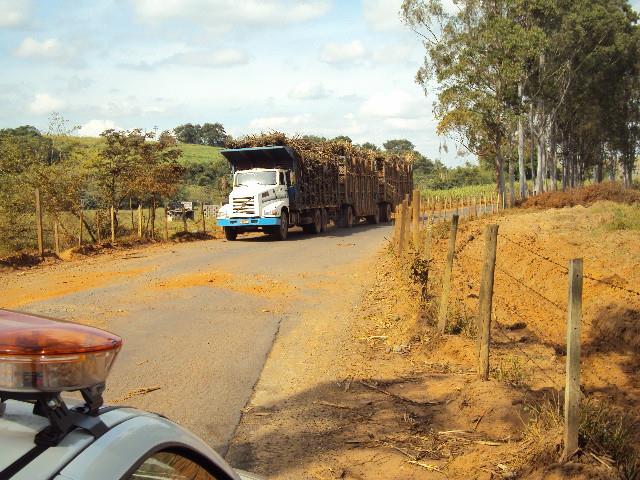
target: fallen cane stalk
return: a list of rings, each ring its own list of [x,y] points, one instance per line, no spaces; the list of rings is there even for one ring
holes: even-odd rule
[[[419,461],[409,460],[408,463],[416,465],[426,469],[430,471],[439,472],[437,473],[445,474],[437,466],[424,463]]]

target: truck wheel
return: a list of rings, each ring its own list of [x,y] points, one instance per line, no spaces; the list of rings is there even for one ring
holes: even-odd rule
[[[231,241],[235,241],[237,237],[238,233],[236,229],[233,227],[224,227],[223,229],[226,240]]]
[[[275,238],[278,240],[286,240],[288,233],[288,227],[289,229],[288,221],[288,217],[287,213],[283,211],[281,215],[281,222],[277,229],[274,233]]]
[[[376,211],[374,215],[370,215],[366,217],[367,223],[371,225],[375,225],[379,223],[379,211]]]
[[[326,232],[328,224],[328,214],[325,208],[321,209],[321,226],[320,231],[322,232]]]
[[[340,228],[352,228],[354,219],[353,215],[353,211],[351,206],[348,205],[343,207],[340,213],[339,224]]]
[[[379,209],[379,213],[380,221],[386,223],[386,222],[390,222],[392,219],[392,209],[390,204],[389,203],[385,203],[380,205]]]
[[[320,209],[315,209],[313,215],[313,222],[311,225],[311,233],[316,234],[320,233],[322,229],[322,215]]]
[[[321,230],[321,214],[319,209],[314,209],[312,215],[311,214],[312,219],[312,223],[306,224],[302,226],[304,233],[313,234],[318,234]]]

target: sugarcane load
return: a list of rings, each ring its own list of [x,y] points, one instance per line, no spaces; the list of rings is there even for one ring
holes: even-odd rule
[[[356,223],[363,221],[372,224],[391,221],[392,211],[413,188],[411,157],[371,151],[343,141],[314,141],[275,132],[232,140],[222,154],[231,164],[233,176],[233,188],[229,196],[229,202],[218,210],[217,224],[223,228],[227,240],[235,240],[238,234],[255,231],[262,231],[280,240],[286,240],[290,227],[301,226],[304,232],[314,234],[324,232],[332,221],[339,228],[350,228]]]

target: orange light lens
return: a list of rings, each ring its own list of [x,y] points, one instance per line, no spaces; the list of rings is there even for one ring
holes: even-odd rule
[[[121,338],[108,332],[91,327],[34,315],[0,309],[0,390],[9,391],[62,391],[76,390],[104,382],[122,344]]]

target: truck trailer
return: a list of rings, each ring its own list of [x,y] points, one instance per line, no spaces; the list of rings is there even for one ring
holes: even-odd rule
[[[362,219],[371,224],[390,221],[393,208],[412,190],[411,163],[399,158],[376,155],[355,147],[342,148],[334,142],[327,143],[312,149],[304,150],[287,145],[254,146],[227,149],[220,152],[232,166],[233,186],[228,203],[218,210],[217,224],[223,228],[227,240],[235,240],[240,233],[262,230],[280,240],[286,239],[290,228],[298,225],[307,233],[317,234],[325,231],[332,220],[338,227],[349,228]]]

